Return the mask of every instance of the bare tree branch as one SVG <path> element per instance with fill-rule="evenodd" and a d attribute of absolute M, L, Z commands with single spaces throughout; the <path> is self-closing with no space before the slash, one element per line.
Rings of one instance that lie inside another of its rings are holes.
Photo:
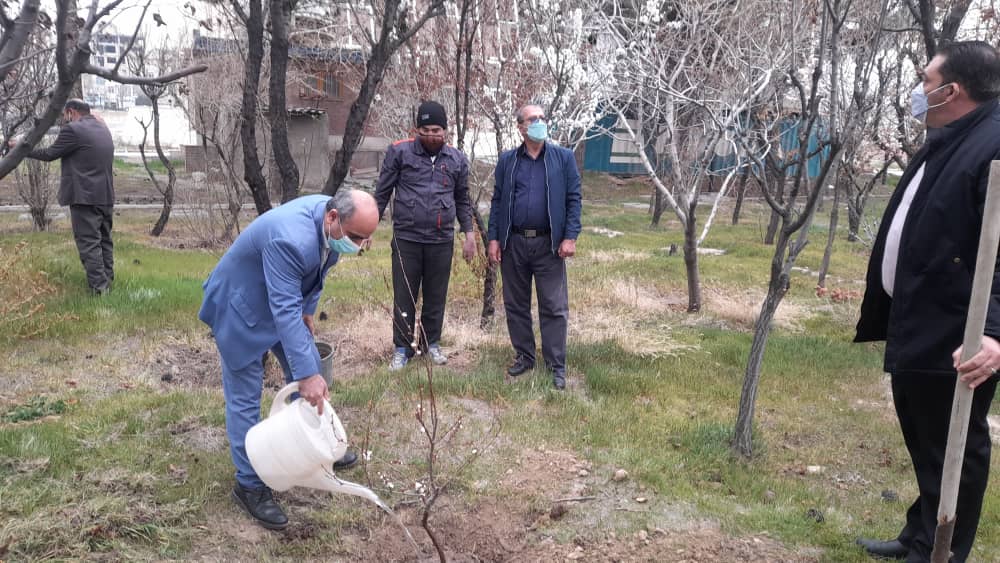
<path fill-rule="evenodd" d="M 208 66 L 204 64 L 197 64 L 180 70 L 156 77 L 123 76 L 112 70 L 106 69 L 87 63 L 83 69 L 84 73 L 99 76 L 107 80 L 122 84 L 139 85 L 163 85 L 180 80 L 182 78 L 208 70 Z"/>
<path fill-rule="evenodd" d="M 40 0 L 25 0 L 15 21 L 9 26 L 4 26 L 2 42 L 3 46 L 0 50 L 0 83 L 4 80 L 11 69 L 20 59 L 29 37 L 36 24 L 39 11 Z"/>

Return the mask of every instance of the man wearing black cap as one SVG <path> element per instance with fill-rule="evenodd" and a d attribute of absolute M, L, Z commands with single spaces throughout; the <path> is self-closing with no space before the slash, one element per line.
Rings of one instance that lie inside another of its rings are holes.
<path fill-rule="evenodd" d="M 395 349 L 389 370 L 400 370 L 416 352 L 418 342 L 436 365 L 446 364 L 447 358 L 439 346 L 454 245 L 454 224 L 456 217 L 464 234 L 463 257 L 469 261 L 476 255 L 476 243 L 473 230 L 472 209 L 467 184 L 469 168 L 468 161 L 462 152 L 446 144 L 447 121 L 445 108 L 437 102 L 429 101 L 419 105 L 416 116 L 416 137 L 395 142 L 387 150 L 380 173 L 375 195 L 381 218 L 391 197 L 395 194 L 393 213 L 392 268 L 394 300 L 393 339 Z M 416 303 L 422 287 L 423 301 L 419 334 L 414 334 Z"/>

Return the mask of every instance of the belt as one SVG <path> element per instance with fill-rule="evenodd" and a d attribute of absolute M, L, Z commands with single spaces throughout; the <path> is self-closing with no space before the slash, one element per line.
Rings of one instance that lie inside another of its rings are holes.
<path fill-rule="evenodd" d="M 511 229 L 514 233 L 519 234 L 527 238 L 534 238 L 550 234 L 551 230 L 549 229 L 524 229 L 516 227 L 512 227 Z"/>

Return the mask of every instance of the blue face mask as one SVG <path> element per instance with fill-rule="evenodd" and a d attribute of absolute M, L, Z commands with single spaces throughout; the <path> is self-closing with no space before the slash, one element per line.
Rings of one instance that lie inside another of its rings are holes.
<path fill-rule="evenodd" d="M 532 141 L 541 142 L 547 139 L 548 136 L 547 123 L 539 119 L 527 127 L 527 135 Z"/>
<path fill-rule="evenodd" d="M 929 109 L 936 108 L 948 102 L 945 102 L 929 107 L 928 96 L 950 84 L 945 84 L 936 88 L 929 93 L 924 92 L 922 83 L 918 83 L 911 92 L 911 115 L 918 120 L 924 121 L 927 113 Z"/>
<path fill-rule="evenodd" d="M 332 236 L 327 236 L 327 243 L 330 250 L 339 254 L 356 254 L 361 248 L 345 235 L 338 239 L 332 238 Z M 343 236 L 343 230 L 341 226 L 341 231 Z"/>

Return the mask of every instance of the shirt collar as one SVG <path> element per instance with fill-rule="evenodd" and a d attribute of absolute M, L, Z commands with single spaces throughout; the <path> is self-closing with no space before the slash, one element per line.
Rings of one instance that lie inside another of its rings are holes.
<path fill-rule="evenodd" d="M 530 155 L 528 155 L 526 147 L 526 143 L 522 142 L 522 144 L 518 147 L 517 152 L 518 156 L 523 156 L 530 159 Z M 547 146 L 547 142 L 542 142 L 542 148 L 539 153 L 538 158 L 544 157 L 546 150 Z"/>

